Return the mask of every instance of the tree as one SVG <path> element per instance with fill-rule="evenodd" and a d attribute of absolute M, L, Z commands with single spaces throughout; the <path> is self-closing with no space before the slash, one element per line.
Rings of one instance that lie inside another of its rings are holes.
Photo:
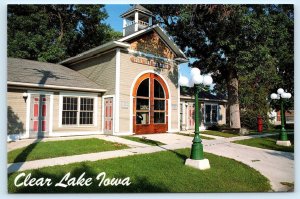
<path fill-rule="evenodd" d="M 286 5 L 284 10 L 281 5 L 276 6 L 274 5 L 164 5 L 160 6 L 152 5 L 145 6 L 157 15 L 157 19 L 167 30 L 179 46 L 184 49 L 187 56 L 198 59 L 189 66 L 193 67 L 198 67 L 205 73 L 211 73 L 217 85 L 217 91 L 227 92 L 230 117 L 230 125 L 234 128 L 240 128 L 240 101 L 243 109 L 249 109 L 249 102 L 255 103 L 255 99 L 261 100 L 265 107 L 267 104 L 266 98 L 267 94 L 274 86 L 280 84 L 280 78 L 279 71 L 284 67 L 277 64 L 283 60 L 288 63 L 289 71 L 294 71 L 290 68 L 293 64 L 293 60 L 290 59 L 293 54 L 290 46 L 284 45 L 285 40 L 293 44 L 293 35 L 285 33 L 293 22 L 291 15 L 294 6 Z M 278 56 L 283 52 L 290 55 L 288 58 L 282 56 Z M 255 85 L 261 89 L 249 89 Z M 278 35 L 283 37 L 278 41 Z M 278 51 L 277 47 L 280 47 L 282 52 Z M 283 18 L 286 23 L 281 23 Z M 259 95 L 259 99 L 253 97 Z M 279 24 L 282 29 L 278 29 Z M 259 90 L 259 94 L 255 94 Z"/>
<path fill-rule="evenodd" d="M 51 62 L 58 62 L 68 57 L 75 56 L 75 55 L 111 40 L 120 37 L 122 33 L 114 32 L 109 25 L 103 23 L 103 20 L 108 17 L 103 5 L 9 5 L 7 17 L 8 23 L 8 56 L 12 57 Z"/>

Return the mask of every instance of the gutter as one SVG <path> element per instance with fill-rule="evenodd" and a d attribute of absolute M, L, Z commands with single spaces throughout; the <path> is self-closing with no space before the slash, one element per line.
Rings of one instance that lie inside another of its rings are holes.
<path fill-rule="evenodd" d="M 31 87 L 35 88 L 50 89 L 70 90 L 77 91 L 82 91 L 93 92 L 102 93 L 107 91 L 108 90 L 102 89 L 87 88 L 77 87 L 62 86 L 52 85 L 47 85 L 39 84 L 29 83 L 15 82 L 7 81 L 7 85 L 12 86 L 18 86 Z"/>

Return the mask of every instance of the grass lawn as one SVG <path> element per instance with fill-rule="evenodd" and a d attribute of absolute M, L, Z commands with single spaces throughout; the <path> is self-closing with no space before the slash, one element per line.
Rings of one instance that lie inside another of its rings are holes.
<path fill-rule="evenodd" d="M 185 159 L 190 155 L 190 149 L 181 149 L 174 151 L 168 151 L 117 158 L 98 161 L 77 163 L 67 165 L 42 168 L 37 170 L 25 171 L 26 174 L 31 173 L 31 177 L 40 178 L 50 178 L 53 182 L 51 186 L 35 187 L 27 187 L 21 186 L 17 188 L 14 184 L 14 180 L 18 173 L 8 174 L 8 192 L 29 193 L 38 192 L 45 193 L 56 192 L 82 193 L 107 192 L 105 193 L 126 192 L 266 192 L 271 189 L 268 179 L 263 176 L 257 171 L 239 162 L 226 158 L 207 153 L 204 156 L 210 160 L 211 169 L 202 171 L 184 165 Z M 71 186 L 64 188 L 54 186 L 70 171 L 72 176 L 77 178 L 85 172 L 85 178 L 92 177 L 92 184 L 89 186 Z M 106 172 L 106 178 L 123 178 L 130 177 L 130 186 L 110 186 L 99 185 L 100 180 L 96 180 L 96 176 L 102 172 Z M 24 177 L 17 182 L 22 182 Z"/>
<path fill-rule="evenodd" d="M 269 129 L 267 130 L 263 130 L 262 132 L 258 132 L 255 130 L 251 130 L 249 131 L 249 135 L 253 135 L 268 134 L 275 134 L 280 133 L 281 129 Z M 294 129 L 286 129 L 286 132 L 294 132 Z"/>
<path fill-rule="evenodd" d="M 293 145 L 289 147 L 276 145 L 276 142 L 278 138 L 278 135 L 274 135 L 266 137 L 260 138 L 255 138 L 243 140 L 235 141 L 232 143 L 242 144 L 244 145 L 256 147 L 266 149 L 281 151 L 288 152 L 294 152 L 294 134 L 288 134 L 288 138 L 291 142 L 292 144 Z"/>
<path fill-rule="evenodd" d="M 139 138 L 141 137 L 127 136 L 121 136 L 122 138 L 130 140 L 137 142 L 139 142 L 145 144 L 151 145 L 153 146 L 157 146 L 166 145 L 166 144 L 161 142 L 149 139 Z"/>
<path fill-rule="evenodd" d="M 202 132 L 200 134 L 200 138 L 203 139 L 210 140 L 214 140 L 214 138 L 208 137 L 201 134 Z M 177 133 L 175 134 L 186 136 L 194 137 L 194 133 L 189 134 L 183 133 Z"/>
<path fill-rule="evenodd" d="M 204 131 L 199 132 L 201 133 L 205 135 L 205 134 L 218 136 L 223 137 L 229 138 L 230 137 L 236 137 L 240 135 L 232 133 L 224 132 L 210 130 L 206 130 Z"/>
<path fill-rule="evenodd" d="M 8 152 L 8 163 L 23 162 L 33 160 L 43 159 L 64 156 L 76 155 L 80 154 L 91 153 L 105 151 L 117 150 L 121 149 L 128 148 L 127 146 L 123 144 L 106 141 L 95 138 L 87 139 L 65 140 L 57 141 L 39 142 L 31 144 L 26 147 L 21 148 Z"/>

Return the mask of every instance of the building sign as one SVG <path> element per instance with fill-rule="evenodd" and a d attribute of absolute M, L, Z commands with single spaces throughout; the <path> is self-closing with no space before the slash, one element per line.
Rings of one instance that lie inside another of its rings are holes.
<path fill-rule="evenodd" d="M 169 69 L 171 68 L 171 64 L 169 62 L 161 60 L 156 60 L 152 58 L 148 58 L 136 56 L 131 56 L 130 58 L 131 62 L 145 65 L 161 68 L 170 70 Z"/>

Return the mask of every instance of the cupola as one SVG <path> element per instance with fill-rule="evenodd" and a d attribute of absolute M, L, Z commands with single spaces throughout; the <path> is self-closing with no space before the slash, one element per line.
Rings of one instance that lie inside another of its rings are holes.
<path fill-rule="evenodd" d="M 142 6 L 138 4 L 134 4 L 133 7 L 121 15 L 121 16 L 123 19 L 123 36 L 127 36 L 134 33 L 138 31 L 146 28 L 150 26 L 152 26 L 152 21 L 154 16 L 152 12 Z"/>

